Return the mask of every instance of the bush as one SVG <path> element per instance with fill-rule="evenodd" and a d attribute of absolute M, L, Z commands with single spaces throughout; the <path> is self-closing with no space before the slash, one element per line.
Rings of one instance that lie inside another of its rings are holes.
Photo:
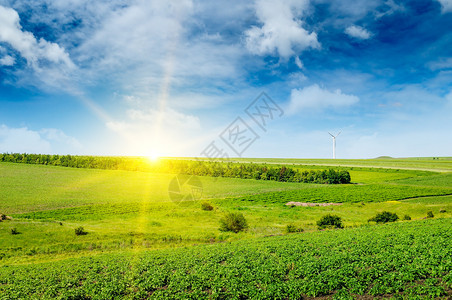
<path fill-rule="evenodd" d="M 285 232 L 288 233 L 294 233 L 301 232 L 305 231 L 300 227 L 295 226 L 297 225 L 292 224 L 288 224 L 285 229 Z"/>
<path fill-rule="evenodd" d="M 11 234 L 14 235 L 20 234 L 20 232 L 16 229 L 18 228 L 11 228 Z"/>
<path fill-rule="evenodd" d="M 202 202 L 201 205 L 201 209 L 205 211 L 212 211 L 214 208 L 210 203 L 206 202 Z"/>
<path fill-rule="evenodd" d="M 318 221 L 317 220 L 317 225 L 319 230 L 327 228 L 343 228 L 342 221 L 340 217 L 336 215 L 333 215 L 329 214 L 324 216 Z"/>
<path fill-rule="evenodd" d="M 440 209 L 439 212 L 441 213 L 445 213 L 447 211 L 444 209 Z"/>
<path fill-rule="evenodd" d="M 408 215 L 404 215 L 403 220 L 411 220 L 411 217 Z"/>
<path fill-rule="evenodd" d="M 231 231 L 237 233 L 246 229 L 248 226 L 247 222 L 243 214 L 239 213 L 227 213 L 220 221 L 220 231 Z"/>
<path fill-rule="evenodd" d="M 88 234 L 85 230 L 84 232 L 84 228 L 80 226 L 80 227 L 75 228 L 75 233 L 78 237 L 80 235 L 84 235 Z"/>
<path fill-rule="evenodd" d="M 427 214 L 427 218 L 434 218 L 434 215 L 432 211 L 428 211 Z"/>
<path fill-rule="evenodd" d="M 380 213 L 379 213 L 374 217 L 369 219 L 368 221 L 373 221 L 378 223 L 382 223 L 393 222 L 397 221 L 399 218 L 396 213 L 386 212 L 388 211 L 384 211 Z"/>

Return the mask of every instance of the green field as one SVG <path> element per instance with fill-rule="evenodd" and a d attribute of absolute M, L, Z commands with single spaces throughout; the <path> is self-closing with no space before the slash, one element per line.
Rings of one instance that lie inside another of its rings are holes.
<path fill-rule="evenodd" d="M 350 172 L 353 183 L 336 185 L 293 183 L 247 179 L 199 177 L 203 187 L 201 200 L 173 203 L 168 194 L 168 187 L 175 174 L 112 170 L 82 169 L 29 164 L 0 163 L 0 212 L 14 218 L 0 222 L 0 299 L 35 298 L 89 299 L 134 298 L 242 298 L 247 295 L 256 298 L 268 298 L 272 295 L 293 299 L 301 296 L 352 297 L 359 295 L 410 297 L 414 295 L 429 298 L 451 295 L 452 288 L 451 271 L 452 215 L 452 158 L 420 159 L 324 160 L 242 159 L 253 163 L 291 164 L 300 169 L 323 169 L 324 165 L 337 166 Z M 219 231 L 219 222 L 226 212 L 241 212 L 250 225 L 246 231 L 237 233 Z M 329 212 L 341 216 L 345 230 L 318 231 L 316 221 Z M 408 214 L 412 220 L 381 226 L 367 220 L 381 211 L 396 212 L 400 218 Z M 289 201 L 315 203 L 342 203 L 337 206 L 319 206 L 307 207 L 286 205 Z M 286 235 L 285 228 L 290 224 L 303 228 L 304 233 Z M 88 234 L 76 236 L 73 229 L 83 226 Z M 201 202 L 211 203 L 215 210 L 201 210 Z M 434 219 L 424 220 L 430 210 L 434 215 Z M 64 274 L 62 280 L 55 280 L 55 274 Z M 10 234 L 13 227 L 21 234 Z"/>

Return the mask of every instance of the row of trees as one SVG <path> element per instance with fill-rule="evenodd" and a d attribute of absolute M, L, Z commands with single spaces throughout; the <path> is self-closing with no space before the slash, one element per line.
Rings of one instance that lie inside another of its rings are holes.
<path fill-rule="evenodd" d="M 166 166 L 171 172 L 202 176 L 226 177 L 233 178 L 264 180 L 270 180 L 284 182 L 299 182 L 310 183 L 333 184 L 343 184 L 350 183 L 351 179 L 349 172 L 345 170 L 335 170 L 331 169 L 325 170 L 304 170 L 300 171 L 299 169 L 284 166 L 278 167 L 272 167 L 265 165 L 247 163 L 247 164 L 219 162 L 203 161 L 170 160 L 166 162 Z"/>
<path fill-rule="evenodd" d="M 349 172 L 345 170 L 300 170 L 296 168 L 283 166 L 271 167 L 263 164 L 220 162 L 201 160 L 185 160 L 163 159 L 156 163 L 150 163 L 147 159 L 139 157 L 111 157 L 56 155 L 24 154 L 15 153 L 11 154 L 0 154 L 0 162 L 8 162 L 60 166 L 78 168 L 109 169 L 118 170 L 145 171 L 166 173 L 187 174 L 191 175 L 221 177 L 263 180 L 270 180 L 284 182 L 296 182 L 330 184 L 343 184 L 350 183 L 351 178 Z"/>
<path fill-rule="evenodd" d="M 124 170 L 143 170 L 145 166 L 143 158 L 123 157 L 112 157 L 90 156 L 57 155 L 30 154 L 22 153 L 24 154 L 16 153 L 5 153 L 0 155 L 0 162 L 9 162 L 18 163 L 37 164 L 59 166 L 67 167 L 82 168 Z"/>

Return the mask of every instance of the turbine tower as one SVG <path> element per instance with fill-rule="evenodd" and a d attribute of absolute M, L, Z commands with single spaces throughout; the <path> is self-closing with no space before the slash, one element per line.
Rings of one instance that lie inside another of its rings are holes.
<path fill-rule="evenodd" d="M 336 137 L 340 135 L 338 134 L 342 133 L 340 132 L 335 136 L 328 132 L 333 139 L 333 159 L 336 159 Z"/>

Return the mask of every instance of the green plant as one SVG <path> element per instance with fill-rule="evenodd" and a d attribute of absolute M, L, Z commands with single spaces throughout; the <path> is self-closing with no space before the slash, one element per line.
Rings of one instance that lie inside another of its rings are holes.
<path fill-rule="evenodd" d="M 78 237 L 80 235 L 84 235 L 88 234 L 81 225 L 80 227 L 75 228 L 75 233 Z"/>
<path fill-rule="evenodd" d="M 300 227 L 298 227 L 294 224 L 290 224 L 286 225 L 285 231 L 286 233 L 290 233 L 303 232 L 304 230 Z"/>
<path fill-rule="evenodd" d="M 317 225 L 319 230 L 327 228 L 343 228 L 342 220 L 339 216 L 335 215 L 328 214 L 324 216 L 318 221 L 317 220 Z"/>
<path fill-rule="evenodd" d="M 379 223 L 396 222 L 399 218 L 396 213 L 386 212 L 388 211 L 384 211 L 380 213 L 379 213 L 374 217 L 369 219 L 368 221 L 370 222 L 371 221 Z"/>
<path fill-rule="evenodd" d="M 404 214 L 403 220 L 411 220 L 411 217 L 410 216 L 406 214 L 405 216 Z"/>
<path fill-rule="evenodd" d="M 201 205 L 201 209 L 205 211 L 212 211 L 214 208 L 210 203 L 206 202 L 202 202 Z"/>
<path fill-rule="evenodd" d="M 246 229 L 248 226 L 247 222 L 243 214 L 239 213 L 228 213 L 221 219 L 220 220 L 220 231 L 231 231 L 237 233 Z"/>
<path fill-rule="evenodd" d="M 11 234 L 14 235 L 20 234 L 20 232 L 16 229 L 18 228 L 11 228 Z"/>
<path fill-rule="evenodd" d="M 427 218 L 434 218 L 434 215 L 432 211 L 428 211 L 427 214 Z"/>

